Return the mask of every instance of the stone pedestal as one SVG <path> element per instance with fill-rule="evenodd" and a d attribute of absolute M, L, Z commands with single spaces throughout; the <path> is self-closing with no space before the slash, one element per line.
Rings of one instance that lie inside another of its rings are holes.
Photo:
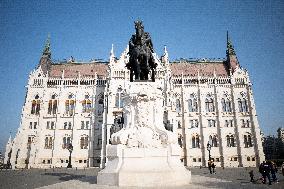
<path fill-rule="evenodd" d="M 175 186 L 186 185 L 190 183 L 191 179 L 191 172 L 184 167 L 181 163 L 179 157 L 180 154 L 179 147 L 170 145 L 166 148 L 128 148 L 124 145 L 111 145 L 107 147 L 108 161 L 105 169 L 104 169 L 98 173 L 97 184 L 102 185 L 129 186 L 144 187 L 165 186 Z"/>
<path fill-rule="evenodd" d="M 107 146 L 106 152 L 108 161 L 105 168 L 98 173 L 97 183 L 101 185 L 130 186 L 142 187 L 169 186 L 185 185 L 189 183 L 191 179 L 191 175 L 190 171 L 186 170 L 180 161 L 181 148 L 177 144 L 177 136 L 172 132 L 166 130 L 163 123 L 163 102 L 164 100 L 163 91 L 159 84 L 154 82 L 132 82 L 123 94 L 124 102 L 125 127 L 111 136 L 111 141 L 112 145 Z"/>

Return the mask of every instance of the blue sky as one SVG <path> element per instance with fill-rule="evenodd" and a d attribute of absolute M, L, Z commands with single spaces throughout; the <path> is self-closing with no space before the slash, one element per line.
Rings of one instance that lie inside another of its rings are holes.
<path fill-rule="evenodd" d="M 116 56 L 119 56 L 126 46 L 134 30 L 134 20 L 142 18 L 146 32 L 150 32 L 156 53 L 162 56 L 163 46 L 167 45 L 171 60 L 182 58 L 224 58 L 226 49 L 226 33 L 228 29 L 241 65 L 248 70 L 253 84 L 254 95 L 260 127 L 265 134 L 275 134 L 277 128 L 283 126 L 284 120 L 283 108 L 284 102 L 283 74 L 284 58 L 284 1 L 225 1 L 181 1 L 74 1 L 22 1 L 0 0 L 0 97 L 1 101 L 0 112 L 0 149 L 2 153 L 10 132 L 14 136 L 20 124 L 21 111 L 24 101 L 28 76 L 31 70 L 37 66 L 48 32 L 51 36 L 52 59 L 57 60 L 69 59 L 70 55 L 78 60 L 103 59 L 107 61 L 112 43 L 114 44 Z"/>

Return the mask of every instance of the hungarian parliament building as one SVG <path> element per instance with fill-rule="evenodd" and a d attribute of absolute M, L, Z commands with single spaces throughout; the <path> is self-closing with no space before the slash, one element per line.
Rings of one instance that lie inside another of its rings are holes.
<path fill-rule="evenodd" d="M 128 46 L 117 59 L 112 46 L 108 62 L 99 61 L 79 62 L 73 58 L 64 62 L 53 62 L 51 59 L 50 42 L 48 38 L 38 65 L 30 74 L 26 87 L 26 94 L 24 104 L 22 108 L 20 126 L 14 138 L 10 137 L 6 146 L 5 163 L 10 163 L 13 169 L 18 168 L 42 168 L 67 167 L 70 153 L 72 166 L 80 168 L 87 167 L 104 167 L 107 162 L 106 147 L 111 144 L 111 135 L 124 128 L 123 94 L 130 82 L 130 72 L 125 65 L 129 62 Z M 217 167 L 254 167 L 259 165 L 264 159 L 263 147 L 250 78 L 247 70 L 241 67 L 231 41 L 227 35 L 226 59 L 186 59 L 170 62 L 166 46 L 161 57 L 153 53 L 154 60 L 157 65 L 155 73 L 155 82 L 162 86 L 163 96 L 163 121 L 164 127 L 175 135 L 178 143 L 181 148 L 180 160 L 186 162 L 187 166 L 207 166 L 209 155 Z M 73 148 L 69 148 L 71 143 Z"/>

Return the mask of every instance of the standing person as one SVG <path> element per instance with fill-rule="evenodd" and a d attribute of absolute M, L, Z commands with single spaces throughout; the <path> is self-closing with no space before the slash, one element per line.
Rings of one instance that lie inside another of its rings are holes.
<path fill-rule="evenodd" d="M 254 182 L 254 174 L 252 169 L 249 173 L 251 179 L 250 182 Z"/>
<path fill-rule="evenodd" d="M 269 181 L 269 185 L 271 185 L 271 180 L 270 175 L 271 167 L 269 162 L 267 161 L 266 161 L 263 166 L 263 176 L 264 176 L 263 180 L 263 184 L 266 184 L 266 177 L 267 177 Z"/>
<path fill-rule="evenodd" d="M 264 162 L 260 164 L 259 168 L 259 172 L 262 176 L 261 180 L 262 180 L 263 183 L 264 181 L 264 171 L 263 173 L 265 161 L 262 161 Z"/>
<path fill-rule="evenodd" d="M 213 161 L 211 161 L 211 165 L 213 173 L 216 174 L 215 167 L 215 165 Z"/>
<path fill-rule="evenodd" d="M 208 164 L 208 168 L 210 172 L 211 175 L 212 173 L 211 161 L 209 159 Z"/>
<path fill-rule="evenodd" d="M 271 167 L 271 173 L 272 179 L 273 181 L 278 183 L 279 182 L 276 176 L 277 170 L 278 172 L 277 165 L 273 162 L 272 161 L 270 165 Z"/>

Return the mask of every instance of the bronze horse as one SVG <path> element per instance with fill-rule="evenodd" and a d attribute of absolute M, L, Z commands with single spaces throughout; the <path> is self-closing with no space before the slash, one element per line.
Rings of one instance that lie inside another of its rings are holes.
<path fill-rule="evenodd" d="M 152 55 L 153 51 L 153 47 L 152 42 L 150 36 L 148 32 L 144 32 L 144 26 L 143 26 L 141 21 L 136 21 L 134 22 L 135 24 L 136 34 L 132 36 L 129 42 L 129 56 L 130 54 L 129 62 L 126 66 L 130 71 L 130 80 L 132 83 L 133 79 L 133 75 L 135 76 L 135 80 L 148 80 L 148 76 L 151 69 L 151 77 L 152 81 L 155 81 L 155 71 L 156 65 L 154 59 Z"/>

